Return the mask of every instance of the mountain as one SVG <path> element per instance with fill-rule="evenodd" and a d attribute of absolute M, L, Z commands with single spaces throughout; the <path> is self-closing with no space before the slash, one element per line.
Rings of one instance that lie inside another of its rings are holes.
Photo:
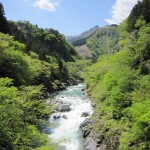
<path fill-rule="evenodd" d="M 75 47 L 75 49 L 78 53 L 86 58 L 92 58 L 92 56 L 89 48 L 85 43 L 84 45 L 78 46 Z"/>
<path fill-rule="evenodd" d="M 116 35 L 116 28 L 109 26 L 98 30 L 91 38 L 87 40 L 88 44 L 98 58 L 91 66 L 85 69 L 84 75 L 84 81 L 87 86 L 87 90 L 91 98 L 95 111 L 90 119 L 85 120 L 81 126 L 82 131 L 85 139 L 84 145 L 84 149 L 88 149 L 90 147 L 94 147 L 94 149 L 113 150 L 150 150 L 150 78 L 150 10 L 150 0 L 143 0 L 138 2 L 132 10 L 128 18 L 118 25 Z M 117 45 L 117 50 L 112 55 L 110 52 L 111 45 L 114 49 Z M 110 48 L 108 49 L 107 44 Z"/>
<path fill-rule="evenodd" d="M 75 36 L 66 36 L 67 43 L 68 42 L 72 44 L 72 45 L 77 46 L 83 45 L 86 41 L 87 38 L 89 37 L 95 32 L 99 29 L 99 26 L 97 25 L 87 31 L 84 32 L 79 35 Z"/>
<path fill-rule="evenodd" d="M 30 24 L 28 21 L 24 21 L 20 22 L 9 22 L 9 34 L 14 36 L 15 40 L 17 40 L 20 42 L 24 43 L 26 46 L 26 52 L 30 51 L 28 50 L 36 52 L 39 56 L 40 59 L 46 59 L 45 55 L 52 55 L 60 59 L 62 59 L 65 61 L 74 61 L 74 56 L 77 56 L 77 54 L 73 47 L 65 41 L 65 40 L 64 36 L 60 34 L 57 30 L 51 29 L 45 29 L 39 28 L 37 27 L 39 26 Z"/>
<path fill-rule="evenodd" d="M 93 58 L 97 59 L 100 55 L 111 53 L 115 53 L 118 49 L 118 46 L 117 46 L 119 39 L 119 37 L 117 29 L 117 25 L 113 24 L 114 25 L 108 25 L 104 27 L 99 28 L 92 36 L 87 39 L 86 44 L 88 46 L 93 57 Z"/>
<path fill-rule="evenodd" d="M 117 25 L 113 24 L 108 26 L 102 27 L 98 29 L 88 37 L 86 38 L 79 39 L 75 41 L 72 42 L 72 43 L 75 47 L 76 51 L 87 58 L 92 58 L 96 60 L 99 56 L 104 54 L 111 53 L 115 53 L 118 49 L 117 42 L 118 44 L 119 38 L 117 30 Z M 84 35 L 82 36 L 83 38 L 85 34 L 86 36 L 86 32 L 80 35 Z"/>

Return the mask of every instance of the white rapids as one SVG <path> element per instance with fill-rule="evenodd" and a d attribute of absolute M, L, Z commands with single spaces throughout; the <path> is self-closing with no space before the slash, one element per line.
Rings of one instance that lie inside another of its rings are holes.
<path fill-rule="evenodd" d="M 84 112 L 88 112 L 91 116 L 93 112 L 90 101 L 87 95 L 84 91 L 81 90 L 85 88 L 85 85 L 83 84 L 78 84 L 80 85 L 70 86 L 65 90 L 60 92 L 59 92 L 56 98 L 66 102 L 71 103 L 71 111 L 67 112 L 61 112 L 61 117 L 64 113 L 67 117 L 67 119 L 62 118 L 62 117 L 59 119 L 53 119 L 53 116 L 50 117 L 49 121 L 52 132 L 49 136 L 51 143 L 58 145 L 55 149 L 60 150 L 82 150 L 83 145 L 83 141 L 81 132 L 79 128 L 80 124 L 85 120 L 85 117 L 81 117 L 81 114 Z"/>

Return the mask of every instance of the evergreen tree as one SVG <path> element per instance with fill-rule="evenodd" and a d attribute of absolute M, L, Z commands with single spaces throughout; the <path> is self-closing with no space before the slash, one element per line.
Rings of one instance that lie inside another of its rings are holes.
<path fill-rule="evenodd" d="M 148 23 L 150 22 L 150 0 L 144 0 L 141 2 L 142 1 L 138 1 L 138 2 L 134 7 L 131 12 L 128 19 L 128 30 L 129 32 L 133 31 L 134 28 L 135 30 L 135 24 L 137 19 L 138 19 L 142 16 L 143 16 L 145 21 Z"/>
<path fill-rule="evenodd" d="M 0 32 L 7 33 L 9 29 L 8 27 L 8 23 L 6 17 L 3 15 L 5 15 L 4 10 L 2 3 L 0 3 Z"/>

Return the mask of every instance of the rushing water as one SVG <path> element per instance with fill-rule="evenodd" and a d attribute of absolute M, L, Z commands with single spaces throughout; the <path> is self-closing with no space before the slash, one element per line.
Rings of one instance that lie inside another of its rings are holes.
<path fill-rule="evenodd" d="M 82 150 L 83 142 L 82 136 L 81 132 L 79 128 L 80 124 L 85 120 L 85 117 L 81 117 L 82 112 L 89 112 L 90 114 L 91 115 L 93 111 L 88 97 L 84 91 L 80 91 L 86 86 L 83 84 L 78 84 L 80 85 L 70 86 L 65 90 L 60 92 L 59 92 L 55 99 L 59 99 L 63 101 L 71 103 L 71 111 L 67 112 L 62 112 L 61 115 L 61 117 L 64 113 L 67 117 L 67 119 L 62 118 L 62 117 L 59 119 L 54 119 L 52 115 L 48 121 L 49 121 L 49 125 L 51 129 L 51 134 L 49 134 L 50 141 L 54 144 L 59 145 L 56 149 L 59 150 Z"/>

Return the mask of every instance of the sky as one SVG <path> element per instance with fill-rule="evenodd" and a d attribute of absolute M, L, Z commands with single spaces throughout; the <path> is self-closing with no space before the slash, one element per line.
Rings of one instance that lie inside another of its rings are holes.
<path fill-rule="evenodd" d="M 36 25 L 37 23 L 38 27 L 47 28 L 52 28 L 57 30 L 62 34 L 66 36 L 71 36 L 78 35 L 87 30 L 88 30 L 96 25 L 98 25 L 101 27 L 112 24 L 118 24 L 128 17 L 129 14 L 134 5 L 136 4 L 138 0 L 0 0 L 0 2 L 2 2 L 5 11 L 5 15 L 8 20 L 18 21 L 22 21 L 27 20 L 31 23 L 35 25 Z"/>

